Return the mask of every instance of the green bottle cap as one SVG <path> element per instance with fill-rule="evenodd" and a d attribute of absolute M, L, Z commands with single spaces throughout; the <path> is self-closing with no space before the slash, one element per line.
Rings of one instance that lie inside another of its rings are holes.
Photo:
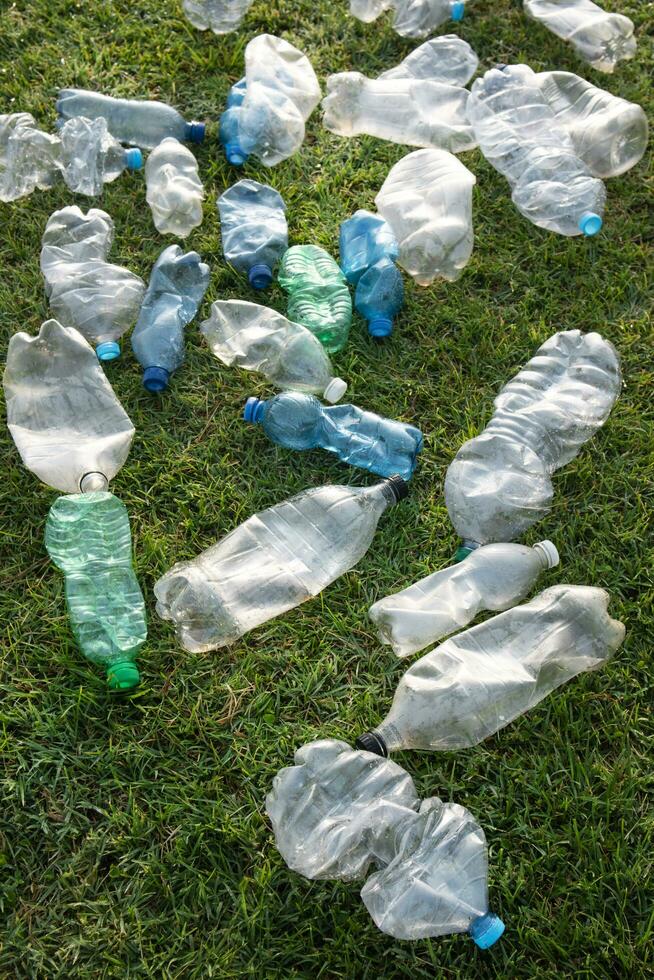
<path fill-rule="evenodd" d="M 463 546 L 459 546 L 456 551 L 453 559 L 455 563 L 463 560 L 471 553 L 473 549 Z"/>
<path fill-rule="evenodd" d="M 110 664 L 107 670 L 107 680 L 110 690 L 117 691 L 126 690 L 136 687 L 140 681 L 140 676 L 138 668 L 133 661 L 123 660 Z"/>

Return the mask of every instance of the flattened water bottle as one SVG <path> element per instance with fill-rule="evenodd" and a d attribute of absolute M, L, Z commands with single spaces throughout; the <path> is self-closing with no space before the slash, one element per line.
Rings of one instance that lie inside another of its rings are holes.
<path fill-rule="evenodd" d="M 394 10 L 393 28 L 400 36 L 415 38 L 425 37 L 449 19 L 457 22 L 463 19 L 465 8 L 464 0 L 350 0 L 350 14 L 367 24 L 375 20 L 384 12 Z"/>
<path fill-rule="evenodd" d="M 190 150 L 173 137 L 166 137 L 149 155 L 145 169 L 148 202 L 156 229 L 163 234 L 172 234 L 184 239 L 203 222 L 202 202 L 204 197 L 204 189 L 199 176 L 197 161 Z"/>
<path fill-rule="evenodd" d="M 108 131 L 106 120 L 102 117 L 92 120 L 74 116 L 61 127 L 59 134 L 62 147 L 63 176 L 66 184 L 71 191 L 89 196 L 98 196 L 102 191 L 105 183 L 113 182 L 124 170 L 133 171 L 139 170 L 143 164 L 141 151 L 135 147 L 126 150 Z"/>
<path fill-rule="evenodd" d="M 410 78 L 444 82 L 452 85 L 465 86 L 476 72 L 478 65 L 478 57 L 469 44 L 457 35 L 443 35 L 427 41 L 415 49 L 396 66 L 381 73 L 378 78 L 382 79 L 397 78 Z"/>
<path fill-rule="evenodd" d="M 32 193 L 35 188 L 48 189 L 53 186 L 62 167 L 60 138 L 46 133 L 39 129 L 33 117 L 27 113 L 0 114 L 0 202 L 10 202 Z"/>
<path fill-rule="evenodd" d="M 379 215 L 360 209 L 350 218 L 341 223 L 339 231 L 339 247 L 341 268 L 348 282 L 355 284 L 368 269 L 384 258 L 394 261 L 398 254 L 398 245 L 393 232 L 387 221 Z"/>
<path fill-rule="evenodd" d="M 272 281 L 274 269 L 288 247 L 288 231 L 285 212 L 286 207 L 280 194 L 270 186 L 251 180 L 240 180 L 219 197 L 217 204 L 220 217 L 222 242 L 225 259 L 239 272 L 247 275 L 250 286 L 259 290 L 267 288 Z"/>
<path fill-rule="evenodd" d="M 346 344 L 352 319 L 352 300 L 345 278 L 335 260 L 323 249 L 314 245 L 289 247 L 284 256 L 278 274 L 279 283 L 289 295 L 287 311 L 290 318 L 308 328 L 330 353 L 340 351 Z"/>
<path fill-rule="evenodd" d="M 392 333 L 394 320 L 404 304 L 404 287 L 401 274 L 393 262 L 384 258 L 368 269 L 358 282 L 355 295 L 355 306 L 359 314 L 367 321 L 369 334 L 380 340 L 386 338 Z"/>
<path fill-rule="evenodd" d="M 618 13 L 608 13 L 590 0 L 523 0 L 524 9 L 527 14 L 543 24 L 558 37 L 571 43 L 579 55 L 596 69 L 603 72 L 612 73 L 621 60 L 633 58 L 636 51 L 636 40 L 634 36 L 634 24 L 629 18 Z"/>
<path fill-rule="evenodd" d="M 223 35 L 237 30 L 245 14 L 252 4 L 252 0 L 183 0 L 182 6 L 187 19 L 199 30 L 211 29 L 216 35 Z"/>

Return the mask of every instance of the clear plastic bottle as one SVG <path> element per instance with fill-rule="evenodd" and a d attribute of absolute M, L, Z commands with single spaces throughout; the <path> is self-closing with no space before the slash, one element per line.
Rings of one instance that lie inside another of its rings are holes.
<path fill-rule="evenodd" d="M 248 160 L 248 155 L 239 143 L 239 122 L 241 114 L 240 109 L 245 98 L 246 90 L 246 81 L 243 77 L 229 89 L 225 109 L 220 118 L 219 127 L 219 138 L 225 152 L 227 161 L 234 166 L 241 166 Z"/>
<path fill-rule="evenodd" d="M 365 272 L 357 284 L 355 296 L 355 305 L 358 313 L 367 321 L 369 334 L 373 337 L 379 339 L 387 338 L 392 332 L 394 319 L 402 308 L 404 301 L 404 287 L 401 274 L 393 262 L 387 258 L 383 258 Z"/>
<path fill-rule="evenodd" d="M 533 71 L 523 64 L 491 69 L 473 83 L 468 104 L 468 115 L 483 154 L 499 173 L 506 177 L 512 189 L 512 199 L 519 212 L 537 226 L 566 236 L 593 235 L 601 230 L 606 196 L 605 186 L 594 176 L 576 153 L 571 139 L 538 87 Z"/>
<path fill-rule="evenodd" d="M 314 245 L 291 246 L 285 253 L 278 274 L 278 282 L 288 294 L 287 314 L 292 320 L 302 324 L 316 336 L 329 353 L 340 351 L 346 344 L 352 320 L 352 300 L 344 275 L 335 260 L 323 249 Z"/>
<path fill-rule="evenodd" d="M 551 474 L 576 456 L 583 445 L 606 421 L 621 389 L 621 376 L 619 358 L 613 346 L 596 333 L 582 334 L 578 329 L 555 334 L 546 341 L 518 374 L 504 386 L 496 398 L 493 417 L 480 435 L 464 443 L 448 469 L 445 480 L 445 500 L 452 524 L 464 540 L 464 550 L 489 542 L 514 540 L 550 510 L 553 493 Z"/>
<path fill-rule="evenodd" d="M 82 116 L 88 119 L 105 118 L 110 132 L 119 141 L 146 149 L 154 149 L 164 138 L 171 136 L 181 141 L 202 143 L 205 133 L 205 124 L 197 122 L 187 123 L 176 109 L 161 102 L 117 98 L 82 89 L 64 89 L 59 92 L 56 107 L 60 120 L 65 121 L 76 116 Z"/>
<path fill-rule="evenodd" d="M 204 189 L 199 176 L 197 161 L 190 150 L 173 137 L 166 137 L 149 155 L 145 169 L 148 202 L 156 229 L 162 234 L 171 234 L 184 239 L 203 222 L 202 203 L 204 196 Z"/>
<path fill-rule="evenodd" d="M 375 20 L 386 10 L 394 10 L 393 28 L 400 36 L 415 38 L 425 37 L 449 19 L 457 23 L 463 19 L 465 8 L 464 0 L 350 0 L 350 14 L 365 23 L 369 23 Z"/>
<path fill-rule="evenodd" d="M 466 626 L 483 610 L 502 611 L 509 609 L 525 598 L 544 570 L 555 567 L 559 562 L 559 555 L 551 541 L 542 541 L 532 547 L 514 543 L 499 543 L 483 546 L 473 551 L 466 560 L 430 575 L 399 592 L 379 600 L 370 607 L 369 616 L 377 626 L 380 640 L 391 646 L 398 657 L 406 657 Z"/>
<path fill-rule="evenodd" d="M 412 146 L 441 148 L 456 153 L 474 148 L 477 144 L 466 110 L 470 92 L 462 87 L 441 82 L 408 78 L 391 78 L 369 79 L 357 72 L 347 72 L 329 76 L 327 80 L 327 97 L 323 100 L 324 126 L 331 132 L 344 137 L 365 134 L 398 143 Z"/>
<path fill-rule="evenodd" d="M 33 117 L 27 113 L 0 114 L 0 202 L 10 202 L 32 193 L 36 188 L 49 189 L 54 185 L 63 166 L 61 158 L 61 144 L 59 138 L 41 131 L 37 126 Z"/>
<path fill-rule="evenodd" d="M 50 307 L 63 326 L 76 328 L 91 342 L 97 345 L 96 352 L 99 360 L 113 360 L 120 355 L 119 339 L 134 322 L 139 312 L 145 291 L 145 283 L 130 270 L 105 261 L 112 244 L 114 229 L 113 221 L 106 212 L 92 208 L 85 214 L 75 205 L 54 212 L 49 218 L 42 240 L 40 263 Z"/>
<path fill-rule="evenodd" d="M 646 149 L 648 137 L 648 123 L 646 114 L 640 106 L 613 95 L 570 72 L 549 71 L 535 74 L 534 81 L 554 112 L 557 121 L 568 133 L 576 152 L 594 176 L 605 179 L 623 174 L 640 161 Z"/>
<path fill-rule="evenodd" d="M 106 120 L 101 117 L 91 120 L 78 116 L 67 121 L 61 128 L 59 133 L 62 149 L 63 177 L 68 188 L 74 192 L 90 196 L 98 196 L 102 191 L 105 183 L 113 182 L 124 170 L 134 171 L 140 169 L 143 164 L 141 152 L 137 147 L 126 149 L 108 131 Z"/>
<path fill-rule="evenodd" d="M 387 508 L 406 496 L 407 486 L 399 476 L 368 487 L 325 486 L 312 488 L 251 517 L 219 542 L 192 561 L 178 563 L 156 583 L 157 611 L 162 618 L 174 622 L 178 639 L 184 648 L 193 652 L 206 651 L 230 644 L 255 627 L 276 617 L 314 596 L 355 565 L 366 553 L 372 541 L 380 517 Z"/>
<path fill-rule="evenodd" d="M 469 260 L 473 250 L 472 203 L 472 189 L 476 182 L 474 175 L 453 155 L 443 150 L 425 149 L 410 153 L 398 162 L 391 170 L 375 200 L 379 213 L 387 220 L 399 243 L 398 264 L 410 274 L 420 285 L 428 286 L 438 277 L 451 281 L 458 279 Z"/>
<path fill-rule="evenodd" d="M 405 480 L 409 480 L 414 472 L 423 442 L 422 434 L 416 427 L 394 420 L 387 419 L 352 405 L 322 406 L 314 396 L 296 392 L 285 392 L 266 401 L 251 396 L 246 403 L 243 417 L 248 422 L 261 424 L 266 434 L 273 442 L 290 449 L 305 450 L 319 447 L 336 454 L 341 461 L 387 478 L 397 473 Z"/>
<path fill-rule="evenodd" d="M 92 348 L 77 330 L 65 328 L 55 320 L 47 320 L 35 338 L 21 331 L 10 338 L 3 380 L 9 429 L 25 466 L 45 483 L 65 493 L 87 492 L 107 489 L 108 483 L 121 467 L 127 457 L 135 430 L 100 366 Z"/>
<path fill-rule="evenodd" d="M 203 263 L 198 253 L 193 251 L 184 254 L 179 245 L 173 245 L 163 250 L 153 268 L 149 284 L 136 325 L 131 337 L 133 351 L 143 369 L 143 385 L 149 392 L 158 393 L 168 386 L 170 375 L 182 365 L 185 357 L 184 344 L 184 328 L 194 319 L 208 287 L 210 274 L 209 266 Z"/>
<path fill-rule="evenodd" d="M 614 654 L 624 639 L 625 626 L 608 615 L 609 594 L 600 588 L 560 584 L 546 590 L 524 605 L 516 607 L 450 638 L 414 663 L 400 679 L 389 714 L 378 727 L 357 739 L 357 747 L 383 755 L 402 749 L 446 751 L 470 747 L 500 730 L 577 674 L 601 667 Z"/>
<path fill-rule="evenodd" d="M 243 18 L 254 0 L 183 0 L 182 7 L 187 18 L 193 26 L 202 31 L 209 29 L 218 35 L 224 35 L 237 30 Z"/>
<path fill-rule="evenodd" d="M 222 242 L 225 259 L 240 273 L 247 275 L 250 286 L 259 290 L 267 288 L 272 282 L 274 269 L 288 247 L 288 230 L 286 218 L 286 206 L 280 194 L 271 187 L 253 180 L 241 180 L 224 192 L 218 199 L 217 205 L 220 217 Z"/>
<path fill-rule="evenodd" d="M 436 81 L 452 85 L 465 86 L 476 72 L 478 65 L 478 57 L 469 44 L 457 35 L 442 35 L 425 42 L 414 50 L 398 65 L 381 73 L 378 79 L 409 78 Z"/>
<path fill-rule="evenodd" d="M 393 261 L 398 257 L 398 244 L 388 222 L 378 215 L 359 208 L 352 217 L 342 222 L 339 231 L 339 248 L 341 269 L 348 282 L 356 284 L 364 273 L 373 265 L 385 257 Z"/>
<path fill-rule="evenodd" d="M 629 18 L 618 13 L 608 13 L 590 0 L 523 0 L 524 9 L 527 14 L 543 24 L 558 37 L 571 43 L 581 57 L 599 71 L 612 73 L 620 60 L 633 58 L 636 51 L 636 40 L 634 36 L 634 24 Z"/>
<path fill-rule="evenodd" d="M 319 395 L 332 404 L 339 401 L 347 389 L 347 383 L 333 375 L 332 365 L 322 344 L 310 331 L 273 310 L 259 305 L 237 300 L 213 302 L 210 317 L 200 325 L 200 329 L 215 356 L 229 366 L 235 365 L 246 370 L 259 371 L 278 388 L 296 390 Z"/>

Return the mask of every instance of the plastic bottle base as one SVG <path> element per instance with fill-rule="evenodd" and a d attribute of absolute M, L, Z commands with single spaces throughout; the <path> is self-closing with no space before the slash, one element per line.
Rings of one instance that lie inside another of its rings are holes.
<path fill-rule="evenodd" d="M 170 374 L 166 369 L 158 366 L 150 366 L 145 369 L 143 373 L 143 384 L 145 389 L 152 393 L 159 393 L 167 388 Z"/>
<path fill-rule="evenodd" d="M 110 664 L 107 669 L 107 679 L 108 687 L 113 691 L 121 691 L 133 689 L 140 683 L 140 676 L 138 668 L 134 662 L 125 660 Z"/>
<path fill-rule="evenodd" d="M 116 342 L 110 341 L 101 343 L 96 347 L 96 355 L 100 361 L 112 361 L 119 357 L 121 352 L 120 345 Z"/>

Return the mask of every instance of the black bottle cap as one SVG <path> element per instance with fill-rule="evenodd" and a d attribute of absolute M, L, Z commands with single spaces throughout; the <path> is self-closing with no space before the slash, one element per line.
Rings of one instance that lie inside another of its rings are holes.
<path fill-rule="evenodd" d="M 355 744 L 355 748 L 373 753 L 382 757 L 388 758 L 389 753 L 386 745 L 382 737 L 378 733 L 372 732 L 367 732 L 357 737 Z"/>
<path fill-rule="evenodd" d="M 386 481 L 387 485 L 391 488 L 395 498 L 395 503 L 399 502 L 408 496 L 409 488 L 405 480 L 397 474 L 390 476 Z"/>

